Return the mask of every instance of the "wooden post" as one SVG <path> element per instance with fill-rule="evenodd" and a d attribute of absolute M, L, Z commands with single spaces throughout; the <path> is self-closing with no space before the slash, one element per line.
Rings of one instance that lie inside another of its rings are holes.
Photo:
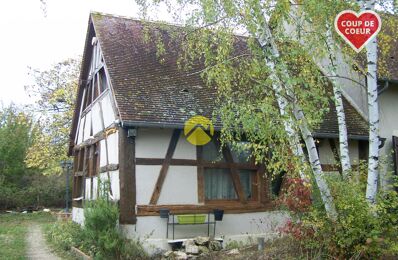
<path fill-rule="evenodd" d="M 120 209 L 120 224 L 136 224 L 135 204 L 136 206 L 136 194 L 135 171 L 136 170 L 135 163 L 135 137 L 128 137 L 126 128 L 119 127 L 119 171 L 120 199 L 119 203 Z"/>

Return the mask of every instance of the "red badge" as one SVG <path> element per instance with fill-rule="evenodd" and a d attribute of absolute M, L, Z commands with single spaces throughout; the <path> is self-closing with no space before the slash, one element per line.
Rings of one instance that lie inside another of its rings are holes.
<path fill-rule="evenodd" d="M 372 11 L 364 11 L 359 14 L 350 10 L 346 10 L 341 12 L 336 16 L 335 21 L 335 28 L 338 33 L 356 52 L 360 52 L 365 45 L 369 42 L 377 35 L 381 28 L 381 21 L 380 16 L 376 13 Z"/>

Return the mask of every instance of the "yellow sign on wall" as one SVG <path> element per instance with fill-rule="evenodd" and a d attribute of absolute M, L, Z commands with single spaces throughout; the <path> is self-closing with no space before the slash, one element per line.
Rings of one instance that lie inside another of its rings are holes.
<path fill-rule="evenodd" d="M 184 134 L 186 137 L 187 141 L 194 145 L 204 145 L 211 141 L 212 138 L 214 134 L 214 127 L 210 119 L 207 118 L 203 116 L 194 116 L 185 122 L 184 129 Z"/>

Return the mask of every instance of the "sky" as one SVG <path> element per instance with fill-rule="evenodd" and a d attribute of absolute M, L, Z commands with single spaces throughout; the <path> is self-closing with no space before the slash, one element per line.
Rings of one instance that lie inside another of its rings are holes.
<path fill-rule="evenodd" d="M 0 74 L 1 78 L 0 91 L 0 107 L 13 103 L 20 105 L 35 102 L 24 92 L 24 85 L 32 84 L 32 80 L 28 75 L 29 67 L 42 70 L 50 68 L 51 65 L 69 58 L 76 58 L 82 55 L 90 10 L 133 17 L 138 17 L 138 9 L 134 0 L 46 0 L 46 6 L 39 0 L 12 0 L 1 3 L 0 28 Z"/>

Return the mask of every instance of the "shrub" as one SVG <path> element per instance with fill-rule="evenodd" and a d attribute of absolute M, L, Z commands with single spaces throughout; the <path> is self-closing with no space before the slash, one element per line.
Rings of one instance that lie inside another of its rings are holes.
<path fill-rule="evenodd" d="M 139 240 L 135 241 L 126 239 L 120 234 L 117 224 L 119 217 L 119 210 L 116 204 L 108 200 L 105 196 L 102 196 L 96 200 L 90 202 L 84 211 L 85 221 L 83 229 L 83 233 L 86 243 L 84 243 L 85 248 L 81 248 L 98 259 L 141 259 L 146 258 L 146 255 Z"/>
<path fill-rule="evenodd" d="M 65 175 L 52 175 L 32 174 L 34 175 L 21 177 L 21 186 L 8 183 L 4 183 L 0 184 L 0 205 L 0 209 L 9 209 L 29 207 L 63 207 L 65 204 Z"/>
<path fill-rule="evenodd" d="M 58 249 L 66 251 L 70 250 L 72 246 L 74 247 L 78 247 L 82 245 L 84 241 L 80 225 L 71 221 L 59 221 L 51 225 L 46 230 L 47 239 Z"/>
<path fill-rule="evenodd" d="M 334 221 L 327 217 L 322 206 L 313 204 L 308 211 L 292 212 L 292 219 L 279 231 L 301 241 L 301 245 L 307 250 L 320 249 L 331 256 L 339 258 L 347 258 L 358 257 L 373 258 L 397 254 L 398 250 L 398 243 L 396 239 L 398 232 L 397 224 L 398 222 L 398 198 L 397 193 L 393 191 L 384 194 L 379 197 L 377 206 L 373 207 L 369 205 L 365 198 L 363 184 L 350 180 L 344 180 L 334 177 L 330 177 L 329 182 L 338 214 L 338 218 Z"/>

